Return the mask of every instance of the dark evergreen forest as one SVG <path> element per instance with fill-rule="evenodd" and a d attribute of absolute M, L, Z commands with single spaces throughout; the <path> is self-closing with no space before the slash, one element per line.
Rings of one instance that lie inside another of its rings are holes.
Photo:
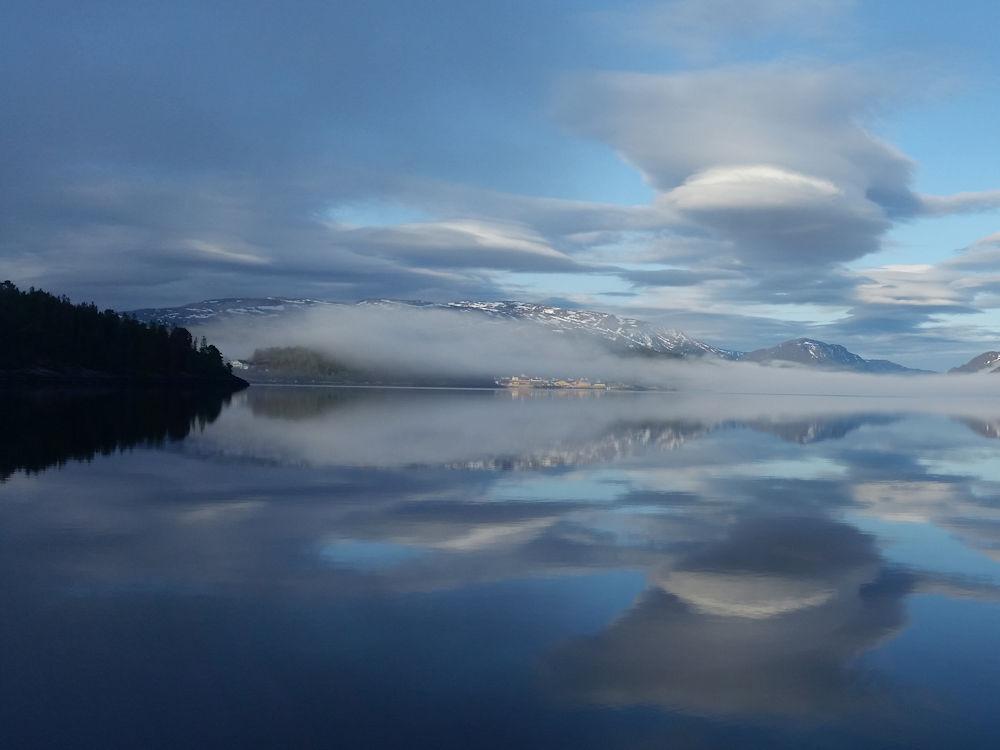
<path fill-rule="evenodd" d="M 94 375 L 143 380 L 217 380 L 243 384 L 231 371 L 218 349 L 204 340 L 196 342 L 188 330 L 143 323 L 109 309 L 101 311 L 94 304 L 74 304 L 70 300 L 33 288 L 24 292 L 8 280 L 0 284 L 0 375 L 24 377 L 50 375 L 83 377 Z"/>

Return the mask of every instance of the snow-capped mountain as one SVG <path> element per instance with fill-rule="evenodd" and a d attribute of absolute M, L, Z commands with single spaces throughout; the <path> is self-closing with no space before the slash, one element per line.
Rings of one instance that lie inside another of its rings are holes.
<path fill-rule="evenodd" d="M 462 301 L 443 304 L 386 300 L 367 300 L 358 304 L 371 305 L 410 305 L 485 315 L 498 320 L 529 321 L 543 326 L 558 334 L 576 334 L 601 338 L 615 348 L 634 352 L 683 357 L 695 357 L 710 356 L 725 359 L 738 359 L 741 353 L 718 348 L 693 338 L 676 329 L 662 328 L 646 322 L 602 312 L 564 308 L 543 304 L 509 301 L 492 302 Z"/>
<path fill-rule="evenodd" d="M 224 319 L 268 319 L 299 314 L 325 306 L 339 306 L 432 309 L 487 317 L 493 320 L 535 324 L 561 336 L 572 336 L 587 340 L 599 340 L 613 350 L 624 353 L 677 358 L 705 358 L 728 360 L 742 360 L 773 365 L 790 364 L 817 369 L 850 371 L 866 373 L 908 373 L 923 372 L 885 360 L 864 358 L 839 345 L 808 338 L 793 339 L 772 347 L 746 353 L 719 348 L 693 338 L 678 330 L 657 326 L 648 322 L 597 311 L 572 309 L 552 305 L 511 301 L 463 301 L 443 303 L 383 299 L 370 299 L 355 303 L 332 302 L 305 298 L 262 297 L 207 300 L 178 307 L 135 310 L 131 314 L 143 321 L 195 328 Z M 1000 368 L 1000 352 L 987 352 L 956 371 L 964 372 Z"/>
<path fill-rule="evenodd" d="M 133 310 L 128 313 L 142 322 L 149 323 L 154 322 L 177 327 L 192 327 L 227 318 L 271 318 L 309 309 L 317 306 L 340 305 L 341 303 L 302 298 L 263 297 L 265 298 L 230 298 L 207 300 L 177 307 L 161 308 L 146 308 Z"/>
<path fill-rule="evenodd" d="M 1000 352 L 996 351 L 987 351 L 973 358 L 963 365 L 953 368 L 948 372 L 955 373 L 1000 372 Z"/>
<path fill-rule="evenodd" d="M 477 310 L 489 315 L 520 320 L 533 320 L 560 333 L 583 332 L 602 337 L 610 342 L 623 345 L 629 349 L 691 357 L 712 356 L 724 359 L 739 359 L 740 353 L 715 347 L 691 337 L 679 330 L 659 327 L 636 319 L 624 318 L 601 312 L 568 309 L 538 304 L 515 302 L 476 302 L 467 301 L 445 304 L 448 309 Z"/>
<path fill-rule="evenodd" d="M 725 359 L 738 359 L 741 354 L 712 346 L 677 330 L 659 327 L 642 321 L 601 312 L 569 309 L 549 305 L 509 301 L 495 302 L 464 301 L 447 303 L 372 299 L 358 302 L 356 306 L 379 307 L 414 307 L 488 316 L 493 319 L 536 323 L 558 334 L 597 338 L 619 351 L 676 357 L 700 357 L 707 356 Z M 236 318 L 270 318 L 291 315 L 321 306 L 345 304 L 318 300 L 265 297 L 209 300 L 172 308 L 151 308 L 132 311 L 132 315 L 144 322 L 157 322 L 173 326 L 196 327 L 218 320 Z"/>
<path fill-rule="evenodd" d="M 799 338 L 784 342 L 774 347 L 756 350 L 743 355 L 743 359 L 764 364 L 791 363 L 812 368 L 870 373 L 894 373 L 921 372 L 887 360 L 867 360 L 840 345 L 828 343 L 808 338 Z"/>

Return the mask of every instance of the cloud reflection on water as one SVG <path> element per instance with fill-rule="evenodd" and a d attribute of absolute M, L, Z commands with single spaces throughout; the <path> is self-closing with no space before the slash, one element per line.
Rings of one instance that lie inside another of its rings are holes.
<path fill-rule="evenodd" d="M 775 716 L 811 720 L 885 712 L 887 700 L 909 705 L 889 675 L 872 674 L 863 657 L 906 629 L 908 597 L 920 591 L 980 601 L 998 599 L 998 483 L 981 460 L 997 445 L 968 423 L 990 413 L 983 403 L 934 404 L 932 414 L 902 400 L 694 398 L 677 394 L 607 394 L 599 398 L 536 397 L 518 401 L 506 393 L 474 392 L 252 388 L 197 434 L 164 450 L 145 450 L 31 476 L 14 474 L 3 487 L 10 501 L 0 505 L 0 578 L 15 602 L 96 594 L 118 598 L 148 591 L 164 597 L 248 597 L 279 607 L 290 600 L 319 604 L 352 597 L 390 600 L 416 593 L 465 592 L 503 582 L 581 579 L 622 571 L 643 577 L 645 589 L 613 619 L 587 634 L 568 634 L 534 656 L 549 695 L 586 706 L 647 706 L 700 716 Z M 893 560 L 892 550 L 858 519 L 941 528 L 982 561 L 979 577 Z"/>

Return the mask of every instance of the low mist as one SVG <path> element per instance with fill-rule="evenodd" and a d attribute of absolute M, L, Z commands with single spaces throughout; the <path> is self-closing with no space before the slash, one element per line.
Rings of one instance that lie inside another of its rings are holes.
<path fill-rule="evenodd" d="M 765 365 L 709 359 L 679 360 L 643 354 L 613 353 L 599 340 L 591 340 L 569 333 L 560 333 L 537 322 L 478 317 L 468 312 L 404 306 L 343 306 L 316 308 L 285 317 L 265 319 L 227 319 L 199 328 L 196 333 L 207 335 L 230 358 L 247 359 L 258 349 L 273 347 L 306 347 L 344 365 L 359 369 L 428 376 L 488 378 L 517 375 L 557 378 L 583 378 L 650 388 L 727 393 L 898 397 L 915 398 L 1000 395 L 1000 374 L 936 374 L 876 375 L 822 370 L 793 365 Z"/>

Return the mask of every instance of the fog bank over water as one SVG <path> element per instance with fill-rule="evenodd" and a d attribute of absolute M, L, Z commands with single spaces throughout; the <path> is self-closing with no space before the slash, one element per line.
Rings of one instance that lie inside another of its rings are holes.
<path fill-rule="evenodd" d="M 300 727 L 318 726 L 353 747 L 383 747 L 378 721 L 411 713 L 400 748 L 438 728 L 427 747 L 468 747 L 468 723 L 490 718 L 507 747 L 512 705 L 540 718 L 556 737 L 580 731 L 565 748 L 607 747 L 607 736 L 623 737 L 641 713 L 651 747 L 675 746 L 674 737 L 693 738 L 705 747 L 987 747 L 995 734 L 996 632 L 1000 617 L 999 399 L 732 395 L 699 392 L 535 391 L 254 386 L 173 440 L 101 449 L 129 419 L 98 420 L 83 407 L 53 420 L 58 402 L 29 423 L 45 435 L 62 428 L 80 459 L 36 472 L 30 463 L 0 484 L 0 587 L 12 604 L 1 628 L 0 735 L 46 736 L 33 705 L 70 717 L 103 749 L 109 717 L 128 717 L 136 704 L 154 705 L 152 729 L 173 741 L 177 730 L 255 742 L 263 731 L 246 716 L 280 721 L 280 735 L 311 743 Z M 714 743 L 720 727 L 743 735 Z M 766 730 L 787 743 L 744 734 Z M 185 737 L 162 747 L 202 745 Z M 111 397 L 97 408 L 130 407 Z M 537 732 L 511 742 L 531 747 Z"/>
<path fill-rule="evenodd" d="M 942 374 L 874 375 L 831 371 L 795 366 L 763 366 L 748 362 L 733 362 L 710 359 L 686 360 L 611 352 L 601 341 L 549 329 L 535 323 L 482 317 L 463 312 L 405 306 L 371 306 L 334 305 L 276 319 L 231 319 L 214 322 L 196 331 L 210 336 L 229 358 L 249 358 L 259 347 L 300 346 L 315 350 L 340 363 L 363 369 L 427 376 L 439 375 L 487 378 L 516 374 L 544 377 L 585 377 L 645 387 L 739 393 L 880 396 L 920 398 L 960 396 L 992 397 L 1000 394 L 1000 376 L 990 374 L 957 376 Z"/>
<path fill-rule="evenodd" d="M 761 440 L 805 444 L 837 439 L 866 426 L 887 425 L 922 413 L 946 418 L 958 434 L 975 440 L 1000 435 L 1000 399 L 968 398 L 951 399 L 813 396 L 781 396 L 693 393 L 633 392 L 432 390 L 257 386 L 236 397 L 233 409 L 226 410 L 212 428 L 187 442 L 192 449 L 231 457 L 300 466 L 348 465 L 377 467 L 444 466 L 468 468 L 523 469 L 594 464 L 612 460 L 663 454 L 707 435 L 735 429 L 757 432 Z"/>

